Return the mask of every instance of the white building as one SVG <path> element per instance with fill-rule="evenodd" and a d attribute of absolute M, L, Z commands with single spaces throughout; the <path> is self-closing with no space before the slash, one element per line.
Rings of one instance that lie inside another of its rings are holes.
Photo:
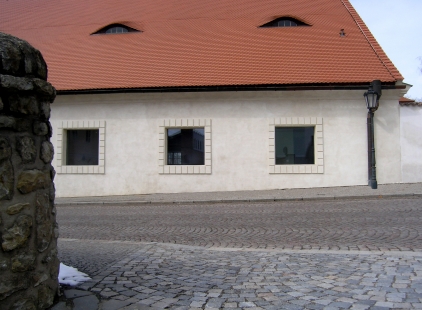
<path fill-rule="evenodd" d="M 400 122 L 401 144 L 402 176 L 402 181 L 408 183 L 422 182 L 422 103 L 405 98 L 400 98 Z"/>
<path fill-rule="evenodd" d="M 399 98 L 407 91 L 402 76 L 387 57 L 348 0 L 317 0 L 209 1 L 177 0 L 116 2 L 109 0 L 55 2 L 41 0 L 22 7 L 12 1 L 3 3 L 0 15 L 0 30 L 25 39 L 41 51 L 49 67 L 49 80 L 57 89 L 58 95 L 52 107 L 53 142 L 56 152 L 54 163 L 57 173 L 55 181 L 58 196 L 64 197 L 182 192 L 252 190 L 359 185 L 368 184 L 367 111 L 363 96 L 372 80 L 381 80 L 383 89 L 379 108 L 375 115 L 376 162 L 378 183 L 401 183 L 409 173 L 402 164 Z"/>

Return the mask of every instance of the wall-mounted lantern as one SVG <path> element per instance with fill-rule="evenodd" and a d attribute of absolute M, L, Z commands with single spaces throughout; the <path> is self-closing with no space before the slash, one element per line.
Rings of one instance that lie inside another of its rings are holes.
<path fill-rule="evenodd" d="M 381 87 L 381 80 L 375 80 L 371 82 L 371 83 L 367 92 L 363 93 L 368 111 L 367 121 L 368 141 L 368 185 L 373 189 L 377 189 L 376 169 L 375 160 L 375 151 L 374 128 L 374 112 L 378 109 L 379 105 L 379 100 L 382 94 Z"/>

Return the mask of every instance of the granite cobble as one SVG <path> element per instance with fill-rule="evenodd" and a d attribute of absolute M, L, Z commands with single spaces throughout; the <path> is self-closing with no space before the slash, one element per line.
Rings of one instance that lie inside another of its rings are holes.
<path fill-rule="evenodd" d="M 94 293 L 104 301 L 112 302 L 122 308 L 132 305 L 137 307 L 144 306 L 157 309 L 344 309 L 419 308 L 422 301 L 421 287 L 422 283 L 422 253 L 414 252 L 383 252 L 363 253 L 356 251 L 340 253 L 329 251 L 311 251 L 307 252 L 287 250 L 264 251 L 256 250 L 209 249 L 201 247 L 153 243 L 132 243 L 133 252 L 121 260 L 109 265 L 108 271 L 77 287 Z M 83 252 L 100 247 L 103 241 L 61 239 L 59 245 L 61 249 L 71 248 L 73 252 Z M 130 273 L 131 277 L 117 285 L 118 279 Z M 224 278 L 214 278 L 212 271 L 218 270 Z M 263 274 L 256 264 L 273 271 Z M 391 285 L 376 285 L 385 282 L 386 278 Z M 132 296 L 123 300 L 121 296 Z M 109 247 L 117 243 L 107 243 Z M 399 283 L 402 287 L 393 287 Z M 125 304 L 116 302 L 125 301 Z"/>
<path fill-rule="evenodd" d="M 190 205 L 120 206 L 58 206 L 60 228 L 59 253 L 61 261 L 91 275 L 92 280 L 73 288 L 65 288 L 92 294 L 71 296 L 68 301 L 57 304 L 54 309 L 80 309 L 74 306 L 88 300 L 93 309 L 180 309 L 417 309 L 422 307 L 422 246 L 420 222 L 422 215 L 421 198 L 406 199 L 386 199 L 306 202 Z"/>
<path fill-rule="evenodd" d="M 207 247 L 230 248 L 311 250 L 405 251 L 422 251 L 422 226 L 420 222 L 422 215 L 422 198 L 410 198 L 408 199 L 362 199 L 337 201 L 250 203 L 140 205 L 136 206 L 85 205 L 59 206 L 57 217 L 60 228 L 60 237 L 67 238 L 123 241 L 172 243 Z"/>

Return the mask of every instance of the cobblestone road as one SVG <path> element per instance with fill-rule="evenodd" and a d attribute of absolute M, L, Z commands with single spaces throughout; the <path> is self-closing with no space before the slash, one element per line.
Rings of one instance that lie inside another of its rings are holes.
<path fill-rule="evenodd" d="M 63 261 L 86 272 L 92 277 L 92 281 L 84 283 L 79 287 L 98 295 L 102 302 L 102 309 L 143 309 L 147 306 L 156 309 L 191 310 L 206 309 L 266 309 L 271 310 L 290 309 L 294 310 L 307 309 L 323 309 L 327 310 L 348 309 L 371 309 L 376 310 L 399 309 L 422 309 L 422 253 L 409 254 L 409 252 L 371 252 L 364 254 L 354 251 L 316 251 L 272 250 L 210 249 L 198 247 L 154 243 L 150 244 L 122 243 L 103 241 L 61 239 L 59 245 Z M 119 250 L 123 250 L 119 261 L 116 254 Z M 106 268 L 98 270 L 97 261 Z M 76 257 L 71 254 L 80 253 Z"/>
<path fill-rule="evenodd" d="M 57 309 L 86 309 L 88 301 L 96 309 L 110 310 L 157 309 L 189 310 L 206 309 L 322 309 L 326 310 L 347 309 L 422 309 L 422 198 L 389 199 L 237 204 L 209 204 L 117 206 L 58 206 L 58 220 L 60 229 L 59 254 L 61 261 L 89 274 L 93 279 L 80 285 L 78 291 L 70 290 L 65 294 L 74 296 L 73 305 L 58 304 Z"/>
<path fill-rule="evenodd" d="M 411 199 L 386 199 L 298 202 L 286 202 L 238 204 L 234 203 L 201 205 L 197 204 L 189 204 L 122 206 L 96 206 L 92 205 L 76 206 L 58 206 L 58 219 L 61 238 L 70 238 L 96 240 L 110 240 L 171 243 L 209 247 L 281 249 L 371 250 L 379 250 L 422 251 L 422 198 Z"/>

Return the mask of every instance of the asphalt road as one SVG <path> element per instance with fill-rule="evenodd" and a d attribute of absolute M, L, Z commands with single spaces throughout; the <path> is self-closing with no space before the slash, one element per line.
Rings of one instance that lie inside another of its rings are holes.
<path fill-rule="evenodd" d="M 255 203 L 176 204 L 127 206 L 123 205 L 88 205 L 58 206 L 57 217 L 61 238 L 96 240 L 147 242 L 154 242 L 211 247 L 267 249 L 288 249 L 390 251 L 422 251 L 422 198 L 407 198 L 403 199 L 369 199 Z"/>

